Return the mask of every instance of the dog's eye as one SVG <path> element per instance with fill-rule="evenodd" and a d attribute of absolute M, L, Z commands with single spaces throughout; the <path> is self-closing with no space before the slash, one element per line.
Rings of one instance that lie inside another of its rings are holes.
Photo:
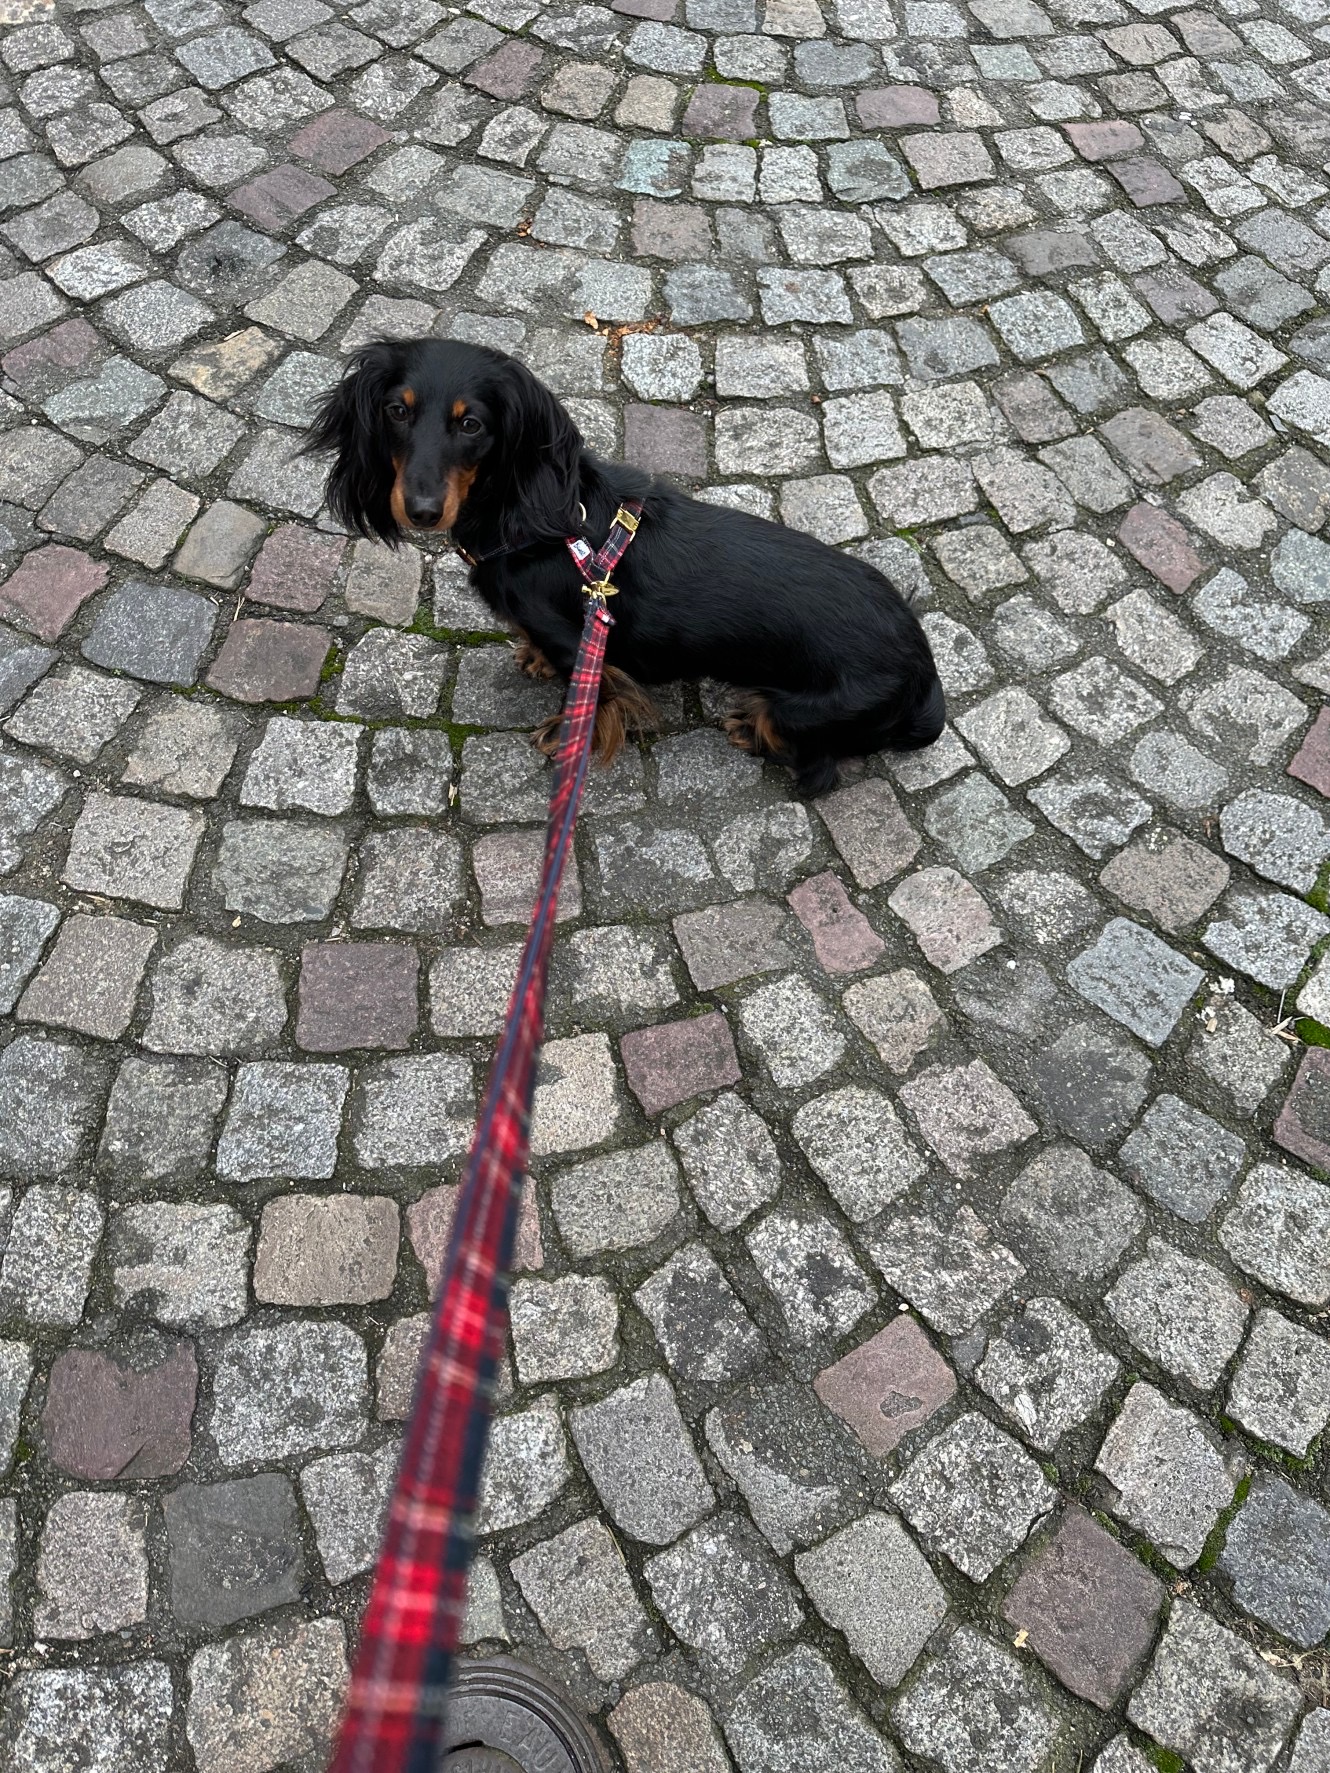
<path fill-rule="evenodd" d="M 390 402 L 385 409 L 390 420 L 400 423 L 406 421 L 409 417 L 409 410 L 403 402 Z"/>
<path fill-rule="evenodd" d="M 483 428 L 482 422 L 475 415 L 467 414 L 459 420 L 459 429 L 469 435 L 475 435 L 481 432 Z"/>

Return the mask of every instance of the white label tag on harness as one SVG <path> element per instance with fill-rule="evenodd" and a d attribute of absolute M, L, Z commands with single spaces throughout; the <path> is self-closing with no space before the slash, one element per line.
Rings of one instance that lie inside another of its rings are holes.
<path fill-rule="evenodd" d="M 589 543 L 581 538 L 568 540 L 569 551 L 579 563 L 584 562 L 592 556 L 593 551 Z"/>

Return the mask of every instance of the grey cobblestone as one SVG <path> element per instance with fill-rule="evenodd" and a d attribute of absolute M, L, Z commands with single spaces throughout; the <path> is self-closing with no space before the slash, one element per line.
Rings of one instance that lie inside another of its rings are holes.
<path fill-rule="evenodd" d="M 347 842 L 339 832 L 296 821 L 234 821 L 223 827 L 215 876 L 227 908 L 273 924 L 321 920 L 329 914 L 340 888 L 347 859 Z"/>
<path fill-rule="evenodd" d="M 862 1460 L 843 1434 L 837 1434 L 805 1385 L 752 1386 L 738 1392 L 706 1417 L 706 1434 L 711 1451 L 741 1491 L 761 1532 L 778 1554 L 815 1542 L 856 1507 L 854 1496 L 862 1474 Z"/>
<path fill-rule="evenodd" d="M 74 889 L 166 909 L 181 908 L 186 883 L 203 830 L 203 819 L 196 813 L 130 798 L 101 794 L 87 798 L 72 836 L 62 878 Z"/>
<path fill-rule="evenodd" d="M 982 1581 L 1024 1540 L 1032 1525 L 1053 1506 L 1056 1494 L 1016 1442 L 975 1413 L 963 1417 L 928 1443 L 893 1487 L 893 1495 L 916 1531 L 974 1581 Z"/>
<path fill-rule="evenodd" d="M 478 1531 L 484 1535 L 536 1519 L 565 1486 L 570 1475 L 564 1431 L 553 1397 L 544 1397 L 532 1408 L 502 1416 L 493 1427 L 483 1476 L 477 1522 Z"/>
<path fill-rule="evenodd" d="M 1242 1338 L 1248 1307 L 1221 1271 L 1209 1264 L 1189 1257 L 1160 1239 L 1150 1239 L 1146 1256 L 1126 1270 L 1106 1298 L 1107 1308 L 1135 1345 L 1167 1370 L 1188 1380 L 1200 1390 L 1211 1390 Z"/>
<path fill-rule="evenodd" d="M 1200 1556 L 1215 1520 L 1232 1499 L 1237 1479 L 1208 1430 L 1191 1411 L 1171 1405 L 1155 1387 L 1139 1381 L 1129 1393 L 1098 1454 L 1095 1467 L 1113 1487 L 1112 1512 L 1150 1538 L 1177 1567 L 1187 1568 Z"/>
<path fill-rule="evenodd" d="M 795 1590 L 752 1526 L 737 1516 L 719 1516 L 696 1527 L 675 1545 L 649 1560 L 644 1572 L 657 1606 L 676 1635 L 696 1652 L 703 1666 L 725 1674 L 736 1675 L 758 1650 L 792 1636 L 804 1618 Z"/>
<path fill-rule="evenodd" d="M 1323 1638 L 1330 1588 L 1327 1584 L 1330 1518 L 1319 1504 L 1298 1494 L 1276 1476 L 1261 1474 L 1254 1482 L 1245 1504 L 1228 1531 L 1219 1565 L 1234 1581 L 1234 1592 L 1243 1608 L 1300 1645 L 1309 1647 Z"/>
<path fill-rule="evenodd" d="M 893 1748 L 883 1740 L 856 1705 L 822 1656 L 803 1644 L 773 1660 L 770 1665 L 747 1684 L 726 1720 L 726 1731 L 743 1773 L 773 1773 L 793 1747 L 809 1769 L 824 1773 L 843 1767 L 849 1773 L 894 1773 L 899 1761 Z"/>
<path fill-rule="evenodd" d="M 840 1338 L 873 1306 L 876 1296 L 838 1228 L 829 1220 L 773 1211 L 745 1235 L 754 1262 L 781 1309 L 790 1334 L 796 1343 L 812 1343 L 816 1338 Z"/>
<path fill-rule="evenodd" d="M 991 1340 L 977 1375 L 978 1382 L 1035 1446 L 1051 1452 L 1063 1434 L 1087 1420 L 1118 1373 L 1118 1362 L 1098 1346 L 1084 1324 L 1054 1298 L 1033 1298 L 1027 1304 L 1022 1314 Z"/>
<path fill-rule="evenodd" d="M 689 1186 L 706 1217 L 720 1230 L 731 1230 L 773 1196 L 780 1184 L 781 1168 L 777 1151 L 766 1124 L 736 1096 L 724 1093 L 676 1129 L 674 1139 Z"/>
<path fill-rule="evenodd" d="M 1241 1266 L 1268 1285 L 1303 1304 L 1318 1305 L 1330 1296 L 1330 1268 L 1322 1238 L 1330 1208 L 1330 1189 L 1303 1174 L 1269 1164 L 1259 1164 L 1247 1175 L 1220 1230 L 1221 1241 Z"/>
<path fill-rule="evenodd" d="M 637 1289 L 633 1299 L 649 1322 L 671 1368 L 685 1379 L 714 1381 L 733 1378 L 751 1369 L 763 1355 L 763 1339 L 713 1258 L 703 1246 L 694 1244 L 679 1251 Z"/>
<path fill-rule="evenodd" d="M 1025 1272 L 1022 1264 L 968 1206 L 962 1206 L 951 1215 L 896 1215 L 882 1222 L 881 1235 L 869 1248 L 874 1261 L 890 1284 L 917 1308 L 932 1326 L 952 1334 L 963 1334 L 998 1301 L 1006 1296 Z"/>
<path fill-rule="evenodd" d="M 514 1287 L 510 1300 L 511 1331 L 519 1380 L 525 1384 L 580 1377 L 607 1370 L 618 1361 L 618 1310 L 612 1291 L 600 1277 L 569 1276 L 557 1281 L 523 1280 Z"/>
<path fill-rule="evenodd" d="M 1294 1689 L 1265 1666 L 1247 1643 L 1186 1601 L 1174 1607 L 1166 1634 L 1141 1689 L 1129 1705 L 1129 1717 L 1163 1745 L 1204 1761 L 1237 1751 L 1254 1760 L 1273 1756 L 1290 1730 L 1299 1708 Z M 1242 1724 L 1232 1731 L 1220 1721 L 1234 1705 L 1242 1707 Z"/>
<path fill-rule="evenodd" d="M 573 1411 L 569 1424 L 580 1455 L 599 1494 L 616 1523 L 635 1538 L 654 1545 L 668 1544 L 709 1511 L 715 1501 L 667 1380 L 658 1375 L 634 1382 L 597 1403 Z"/>
<path fill-rule="evenodd" d="M 247 1225 L 231 1207 L 160 1201 L 127 1206 L 111 1224 L 107 1250 L 115 1292 L 120 1303 L 142 1301 L 157 1321 L 170 1327 L 223 1328 L 238 1322 L 246 1313 L 250 1234 Z"/>
<path fill-rule="evenodd" d="M 1050 1273 L 1061 1275 L 1069 1286 L 1097 1279 L 1114 1265 L 1142 1227 L 1144 1216 L 1139 1200 L 1109 1173 L 1096 1167 L 1076 1147 L 1055 1145 L 1047 1148 L 1016 1177 L 1000 1206 L 998 1218 L 1012 1244 L 1024 1258 L 1041 1262 Z"/>
<path fill-rule="evenodd" d="M 320 1557 L 330 1582 L 338 1583 L 371 1567 L 383 1521 L 400 1450 L 398 1443 L 388 1441 L 373 1454 L 334 1454 L 313 1462 L 302 1471 L 302 1490 L 315 1527 Z"/>
<path fill-rule="evenodd" d="M 13 1209 L 8 1229 L 8 1243 L 0 1274 L 0 1299 L 7 1314 L 37 1325 L 77 1324 L 82 1317 L 90 1283 L 91 1269 L 103 1227 L 103 1214 L 94 1196 L 84 1191 L 40 1182 L 28 1189 Z"/>
<path fill-rule="evenodd" d="M 278 1752 L 291 1761 L 314 1761 L 329 1750 L 347 1680 L 346 1631 L 340 1619 L 320 1618 L 305 1622 L 261 1626 L 199 1651 L 190 1663 L 191 1686 L 185 1727 L 200 1767 L 252 1762 L 264 1755 Z"/>
<path fill-rule="evenodd" d="M 1258 1436 L 1301 1457 L 1311 1440 L 1330 1418 L 1330 1368 L 1322 1342 L 1274 1311 L 1259 1312 L 1229 1393 L 1230 1408 L 1242 1425 Z"/>
<path fill-rule="evenodd" d="M 183 1485 L 171 1495 L 165 1507 L 169 1540 L 170 1584 L 173 1611 L 185 1624 L 203 1628 L 227 1625 L 297 1597 L 304 1564 L 296 1535 L 295 1497 L 288 1481 L 271 1473 L 212 1485 Z"/>
<path fill-rule="evenodd" d="M 583 1650 L 594 1674 L 603 1681 L 621 1678 L 653 1647 L 653 1636 L 616 1543 L 599 1521 L 586 1520 L 514 1559 L 513 1575 L 553 1643 L 562 1648 L 577 1647 Z"/>
<path fill-rule="evenodd" d="M 366 1356 L 360 1337 L 341 1324 L 300 1321 L 269 1329 L 243 1328 L 231 1332 L 218 1358 L 211 1431 L 223 1464 L 233 1467 L 257 1460 L 281 1459 L 294 1453 L 353 1445 L 363 1433 L 366 1392 Z M 262 1376 L 264 1400 L 261 1404 L 253 1383 Z"/>
<path fill-rule="evenodd" d="M 897 1706 L 894 1714 L 906 1746 L 935 1758 L 950 1773 L 969 1767 L 993 1773 L 1003 1767 L 1033 1773 L 1057 1739 L 1058 1722 L 1032 1674 L 1006 1651 L 969 1625 L 958 1628 L 941 1656 L 933 1662 Z M 983 1700 L 973 1710 L 957 1708 L 956 1700 L 965 1691 L 983 1693 Z"/>
<path fill-rule="evenodd" d="M 255 1062 L 240 1069 L 218 1145 L 218 1170 L 224 1175 L 241 1179 L 263 1176 L 326 1178 L 335 1167 L 337 1134 L 349 1080 L 347 1070 L 337 1065 L 305 1065 L 277 1062 Z"/>
<path fill-rule="evenodd" d="M 265 1050 L 273 1043 L 286 1022 L 286 1001 L 277 956 L 261 949 L 235 947 L 200 937 L 185 940 L 158 962 L 151 979 L 153 1009 L 143 1038 L 147 1048 L 161 1053 L 248 1054 Z"/>
<path fill-rule="evenodd" d="M 118 1766 L 136 1765 L 160 1769 L 167 1766 L 173 1701 L 171 1674 L 166 1663 L 149 1659 L 110 1669 L 43 1669 L 23 1672 L 10 1689 L 4 1713 L 4 1736 L 21 1773 L 36 1773 L 55 1753 L 80 1752 L 95 1773 L 117 1773 Z"/>

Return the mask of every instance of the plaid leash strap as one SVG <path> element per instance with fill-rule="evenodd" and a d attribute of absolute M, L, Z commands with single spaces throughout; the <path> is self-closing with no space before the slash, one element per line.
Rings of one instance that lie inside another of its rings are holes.
<path fill-rule="evenodd" d="M 624 505 L 602 550 L 574 557 L 590 589 L 579 651 L 565 701 L 542 873 L 527 938 L 463 1180 L 434 1321 L 419 1373 L 403 1453 L 360 1638 L 341 1735 L 328 1773 L 435 1773 L 453 1662 L 462 1626 L 480 1480 L 492 1411 L 495 1376 L 504 1347 L 508 1274 L 528 1157 L 529 1127 L 557 897 L 585 784 L 609 627 L 610 576 L 632 540 L 643 507 Z"/>

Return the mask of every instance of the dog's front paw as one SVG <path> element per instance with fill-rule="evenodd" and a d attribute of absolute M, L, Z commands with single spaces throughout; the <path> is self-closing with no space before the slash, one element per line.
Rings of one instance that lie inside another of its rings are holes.
<path fill-rule="evenodd" d="M 519 670 L 529 678 L 539 681 L 549 681 L 557 676 L 555 669 L 540 650 L 529 638 L 523 637 L 514 643 L 514 657 Z"/>

